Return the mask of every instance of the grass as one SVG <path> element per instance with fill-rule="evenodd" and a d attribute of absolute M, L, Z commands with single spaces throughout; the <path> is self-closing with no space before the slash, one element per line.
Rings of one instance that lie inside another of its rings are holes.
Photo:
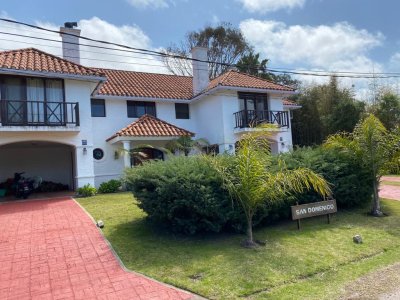
<path fill-rule="evenodd" d="M 381 181 L 381 184 L 384 185 L 400 186 L 400 181 Z"/>
<path fill-rule="evenodd" d="M 211 299 L 333 299 L 342 293 L 342 288 L 351 281 L 369 272 L 400 260 L 400 202 L 386 200 L 382 201 L 384 210 L 389 216 L 382 218 L 374 218 L 366 215 L 366 210 L 342 211 L 333 217 L 331 225 L 326 224 L 326 218 L 320 217 L 302 220 L 302 231 L 297 231 L 295 222 L 286 222 L 256 230 L 255 234 L 258 239 L 267 240 L 267 246 L 252 250 L 242 248 L 238 245 L 244 236 L 237 234 L 225 234 L 202 237 L 184 237 L 166 233 L 154 228 L 145 221 L 145 214 L 137 207 L 131 193 L 119 193 L 79 199 L 79 203 L 96 219 L 101 219 L 106 223 L 103 231 L 124 263 L 128 268 L 147 275 L 164 282 L 189 290 Z M 356 234 L 361 234 L 364 240 L 364 244 L 353 244 L 352 237 Z"/>

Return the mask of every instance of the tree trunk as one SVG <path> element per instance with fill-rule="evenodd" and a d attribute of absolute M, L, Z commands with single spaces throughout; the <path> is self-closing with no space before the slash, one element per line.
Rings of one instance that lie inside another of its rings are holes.
<path fill-rule="evenodd" d="M 373 205 L 371 213 L 374 216 L 382 216 L 383 214 L 381 210 L 379 195 L 379 191 L 378 189 L 379 185 L 379 181 L 378 180 L 374 178 L 373 185 L 374 194 L 373 195 Z"/>
<path fill-rule="evenodd" d="M 248 248 L 252 248 L 258 245 L 253 240 L 252 222 L 253 215 L 249 215 L 247 219 L 247 228 L 246 232 L 247 238 L 243 245 L 243 246 Z"/>

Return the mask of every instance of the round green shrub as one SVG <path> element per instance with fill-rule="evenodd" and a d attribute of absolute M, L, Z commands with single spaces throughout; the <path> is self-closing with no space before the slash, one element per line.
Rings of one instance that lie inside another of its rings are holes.
<path fill-rule="evenodd" d="M 121 186 L 122 185 L 120 180 L 113 179 L 106 182 L 101 183 L 98 189 L 98 192 L 101 193 L 114 193 L 118 191 Z"/>
<path fill-rule="evenodd" d="M 200 157 L 174 157 L 166 161 L 155 161 L 147 162 L 142 165 L 127 170 L 124 179 L 127 189 L 133 192 L 141 207 L 148 215 L 151 220 L 160 223 L 165 227 L 177 232 L 188 234 L 193 234 L 199 232 L 219 232 L 227 223 L 232 207 L 232 201 L 222 187 L 222 182 L 217 173 Z"/>

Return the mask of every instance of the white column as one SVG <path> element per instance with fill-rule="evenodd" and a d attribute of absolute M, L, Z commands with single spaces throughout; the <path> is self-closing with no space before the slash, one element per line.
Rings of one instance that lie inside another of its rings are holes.
<path fill-rule="evenodd" d="M 129 141 L 122 141 L 123 145 L 124 153 L 123 152 L 124 158 L 124 167 L 126 168 L 130 168 L 131 166 L 131 156 L 130 158 L 131 142 Z"/>
<path fill-rule="evenodd" d="M 94 176 L 94 167 L 92 151 L 93 151 L 93 147 L 88 145 L 82 146 L 80 145 L 75 148 L 75 171 L 76 181 L 75 188 L 81 187 L 87 184 L 93 186 L 95 185 Z"/>
<path fill-rule="evenodd" d="M 234 154 L 235 152 L 235 144 L 225 143 L 227 144 L 223 144 L 219 145 L 219 153 L 223 153 Z"/>

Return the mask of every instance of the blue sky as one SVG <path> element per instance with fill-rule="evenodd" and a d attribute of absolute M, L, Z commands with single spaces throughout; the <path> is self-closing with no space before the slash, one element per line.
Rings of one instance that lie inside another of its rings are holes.
<path fill-rule="evenodd" d="M 393 0 L 223 0 L 117 0 L 109 1 L 79 0 L 57 1 L 44 0 L 28 1 L 3 1 L 0 14 L 22 21 L 56 28 L 65 21 L 78 21 L 84 35 L 90 35 L 98 38 L 131 44 L 137 46 L 158 49 L 180 41 L 187 31 L 199 29 L 205 25 L 212 25 L 222 21 L 227 21 L 240 28 L 248 40 L 263 57 L 270 58 L 270 66 L 297 69 L 312 69 L 336 71 L 361 71 L 365 72 L 396 71 L 400 64 L 398 13 L 400 9 L 400 2 Z M 139 70 L 160 71 L 157 67 L 147 65 L 141 59 L 142 65 L 136 66 L 133 59 L 130 65 L 124 65 L 116 63 L 100 62 L 108 67 L 123 68 Z M 100 63 L 95 59 L 114 60 L 99 54 L 87 53 L 85 57 L 92 58 L 84 64 L 95 65 Z M 5 41 L 1 43 L 6 47 L 21 48 L 27 45 Z M 56 48 L 43 48 L 44 50 L 58 53 Z M 8 27 L 3 30 L 13 30 Z"/>

